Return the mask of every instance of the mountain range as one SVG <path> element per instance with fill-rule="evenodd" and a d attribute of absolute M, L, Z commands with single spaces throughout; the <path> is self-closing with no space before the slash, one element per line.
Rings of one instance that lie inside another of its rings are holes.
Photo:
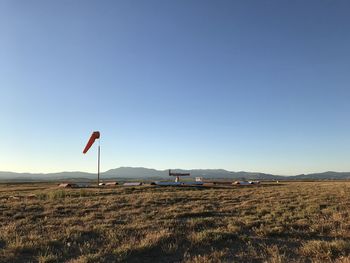
<path fill-rule="evenodd" d="M 285 176 L 254 172 L 246 172 L 242 171 L 236 172 L 229 171 L 222 169 L 194 169 L 190 170 L 174 169 L 173 172 L 190 173 L 192 178 L 197 177 L 202 177 L 206 179 L 221 179 L 244 180 L 341 180 L 350 179 L 350 172 L 334 172 L 330 171 L 322 173 L 304 174 L 292 176 Z M 92 173 L 78 172 L 42 173 L 24 173 L 4 172 L 0 172 L 0 180 L 5 181 L 44 181 L 67 180 L 91 180 L 96 179 L 96 174 Z M 169 179 L 168 170 L 159 170 L 140 167 L 120 167 L 118 168 L 109 170 L 100 174 L 101 179 L 114 179 L 118 180 L 127 179 L 139 179 L 158 180 Z"/>

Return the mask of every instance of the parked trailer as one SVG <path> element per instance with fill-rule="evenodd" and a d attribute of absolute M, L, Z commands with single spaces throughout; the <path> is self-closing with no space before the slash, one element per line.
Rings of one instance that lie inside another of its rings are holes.
<path fill-rule="evenodd" d="M 114 186 L 118 185 L 118 182 L 108 182 L 107 181 L 106 186 Z"/>
<path fill-rule="evenodd" d="M 85 188 L 90 187 L 90 184 L 86 183 L 62 183 L 58 185 L 58 187 L 65 188 Z"/>
<path fill-rule="evenodd" d="M 126 186 L 138 186 L 142 185 L 142 182 L 127 182 L 122 185 Z"/>
<path fill-rule="evenodd" d="M 91 186 L 90 183 L 76 183 L 76 187 L 79 188 L 87 188 Z"/>

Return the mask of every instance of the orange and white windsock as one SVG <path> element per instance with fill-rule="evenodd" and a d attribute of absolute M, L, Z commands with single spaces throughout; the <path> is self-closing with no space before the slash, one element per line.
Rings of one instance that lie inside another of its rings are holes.
<path fill-rule="evenodd" d="M 98 131 L 94 131 L 91 136 L 85 147 L 83 151 L 84 154 L 89 150 L 95 141 L 95 140 L 100 138 L 100 132 Z"/>

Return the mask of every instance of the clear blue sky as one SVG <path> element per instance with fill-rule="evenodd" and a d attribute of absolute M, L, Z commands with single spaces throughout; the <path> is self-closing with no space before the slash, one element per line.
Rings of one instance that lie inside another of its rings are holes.
<path fill-rule="evenodd" d="M 345 0 L 291 1 L 204 1 L 200 0 L 154 1 L 77 1 L 31 1 L 1 0 L 0 5 L 0 139 L 0 170 L 24 172 L 96 171 L 96 146 L 85 156 L 82 151 L 92 131 L 101 130 L 102 170 L 123 166 L 142 166 L 160 169 L 175 168 L 218 168 L 286 174 L 309 173 L 329 170 L 350 171 L 350 2 Z"/>

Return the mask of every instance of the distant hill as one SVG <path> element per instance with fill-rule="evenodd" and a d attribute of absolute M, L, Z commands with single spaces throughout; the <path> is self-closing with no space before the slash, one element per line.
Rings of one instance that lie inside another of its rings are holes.
<path fill-rule="evenodd" d="M 350 172 L 334 172 L 330 171 L 322 173 L 304 174 L 293 176 L 285 176 L 268 174 L 264 173 L 248 172 L 241 171 L 237 172 L 228 171 L 223 169 L 196 169 L 190 170 L 174 169 L 173 172 L 191 173 L 191 177 L 202 177 L 208 179 L 221 179 L 244 180 L 339 180 L 350 179 Z M 0 180 L 13 181 L 38 181 L 71 180 L 92 180 L 96 179 L 96 174 L 90 173 L 80 172 L 75 172 L 45 173 L 24 173 L 0 172 Z M 101 173 L 101 179 L 152 179 L 156 180 L 163 179 L 169 179 L 168 170 L 159 170 L 140 167 L 119 167 L 121 168 L 112 169 L 105 172 Z"/>
<path fill-rule="evenodd" d="M 248 179 L 271 180 L 280 180 L 286 178 L 283 176 L 279 176 L 268 174 L 260 173 L 238 172 L 233 172 L 222 169 L 195 169 L 189 170 L 177 169 L 173 169 L 172 172 L 190 173 L 192 177 L 201 177 L 209 179 Z M 113 169 L 103 173 L 103 176 L 110 177 L 136 178 L 169 178 L 168 170 L 158 170 L 139 167 L 140 168 L 124 167 L 119 167 L 121 168 Z"/>
<path fill-rule="evenodd" d="M 239 171 L 241 172 L 234 172 L 221 169 L 203 169 L 185 170 L 175 169 L 174 171 L 180 172 L 183 173 L 189 172 L 192 176 L 215 179 L 247 179 L 268 180 L 278 180 L 286 178 L 283 176 L 279 176 L 270 174 L 247 172 Z"/>
<path fill-rule="evenodd" d="M 75 179 L 92 179 L 96 178 L 96 174 L 87 173 L 83 172 L 71 172 L 49 173 L 24 173 L 4 172 L 0 172 L 0 180 L 19 181 L 41 181 L 54 180 Z"/>
<path fill-rule="evenodd" d="M 331 180 L 329 179 L 335 180 L 344 179 L 342 180 L 349 179 L 350 179 L 350 172 L 336 172 L 330 171 L 322 173 L 307 174 L 303 174 L 291 177 L 300 180 L 306 180 L 310 179 L 317 180 L 327 180 L 325 179 Z"/>
<path fill-rule="evenodd" d="M 103 177 L 114 177 L 119 178 L 117 177 L 128 178 L 163 178 L 167 176 L 168 174 L 168 170 L 163 171 L 159 170 L 140 167 L 119 167 L 121 168 L 112 169 L 107 171 L 103 173 L 102 174 Z"/>

